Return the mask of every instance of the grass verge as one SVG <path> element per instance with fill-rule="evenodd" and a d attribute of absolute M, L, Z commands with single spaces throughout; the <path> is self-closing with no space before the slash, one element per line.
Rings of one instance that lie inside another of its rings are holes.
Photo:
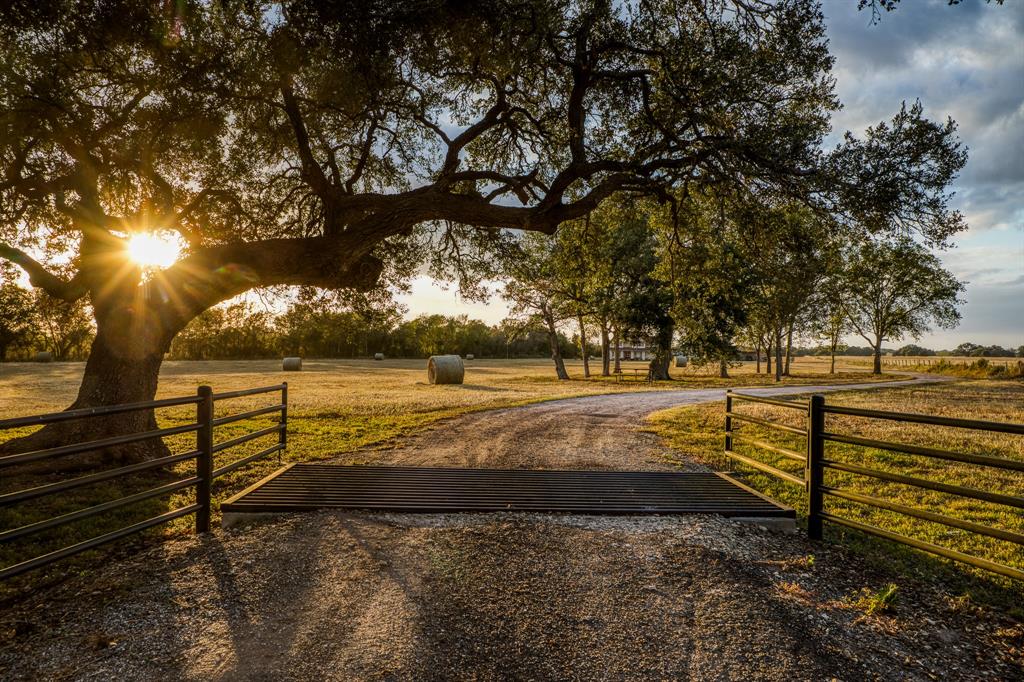
<path fill-rule="evenodd" d="M 211 384 L 218 393 L 289 381 L 289 446 L 282 458 L 267 457 L 217 479 L 213 487 L 215 523 L 221 502 L 287 463 L 335 460 L 353 464 L 367 461 L 365 451 L 444 420 L 475 411 L 517 406 L 548 400 L 589 395 L 652 390 L 671 390 L 772 384 L 770 376 L 755 373 L 751 362 L 732 369 L 732 377 L 726 380 L 694 368 L 674 371 L 674 381 L 651 383 L 595 377 L 584 381 L 581 363 L 568 363 L 573 381 L 559 382 L 548 361 L 474 361 L 467 364 L 466 384 L 434 387 L 426 383 L 423 361 L 394 360 L 382 363 L 371 361 L 307 361 L 302 373 L 282 373 L 279 363 L 269 361 L 167 362 L 162 373 L 158 398 L 193 394 L 199 384 Z M 155 498 L 0 545 L 0 566 L 7 566 L 132 524 L 194 502 L 194 491 L 190 489 L 161 498 Z M 80 363 L 31 364 L 0 365 L 0 418 L 63 409 L 73 398 L 81 375 Z M 135 475 L 0 509 L 0 529 L 15 528 L 135 493 L 194 475 L 194 463 L 188 460 L 167 471 Z M 41 584 L 56 581 L 116 554 L 132 553 L 154 540 L 191 533 L 195 520 L 189 516 L 0 585 L 0 602 Z M 894 375 L 873 376 L 857 370 L 828 375 L 822 362 L 797 362 L 783 384 L 796 385 L 882 381 L 902 378 Z M 88 471 L 21 474 L 8 469 L 0 482 L 0 492 L 24 489 L 94 472 Z M 272 425 L 275 418 L 263 417 L 216 428 L 217 443 Z M 217 417 L 273 404 L 276 393 L 217 403 Z M 272 434 L 217 455 L 216 467 L 266 448 L 277 436 Z M 160 427 L 180 426 L 195 420 L 193 407 L 162 409 L 157 416 Z M 184 452 L 194 446 L 192 433 L 166 439 L 173 452 Z M 4 440 L 30 432 L 25 429 L 3 433 Z M 643 363 L 623 363 L 628 375 Z"/>
<path fill-rule="evenodd" d="M 1024 383 L 1009 381 L 964 381 L 832 394 L 825 398 L 831 404 L 1009 422 L 1024 422 Z M 826 539 L 846 544 L 878 567 L 903 575 L 911 574 L 945 583 L 950 589 L 970 595 L 972 599 L 1007 609 L 1017 617 L 1024 617 L 1024 587 L 1015 581 L 914 550 L 909 547 L 826 523 Z M 673 449 L 669 461 L 698 460 L 719 470 L 734 471 L 747 484 L 805 515 L 807 498 L 802 488 L 755 470 L 723 455 L 724 404 L 719 402 L 663 411 L 651 416 L 650 427 Z M 828 458 L 915 477 L 1019 496 L 1024 488 L 1024 477 L 1021 473 L 830 442 L 825 445 Z M 1012 435 L 830 415 L 825 430 L 892 442 L 902 442 L 955 451 L 1024 460 L 1024 438 Z M 909 506 L 1023 534 L 1024 514 L 1018 508 L 953 496 L 949 494 L 827 470 L 825 484 Z M 825 509 L 851 519 L 1024 570 L 1024 549 L 1019 545 L 827 496 Z M 803 464 L 749 444 L 751 438 L 799 452 L 806 451 L 805 438 L 744 422 L 736 430 L 735 451 L 801 476 Z M 802 412 L 774 406 L 736 402 L 738 412 L 803 427 L 806 416 Z"/>

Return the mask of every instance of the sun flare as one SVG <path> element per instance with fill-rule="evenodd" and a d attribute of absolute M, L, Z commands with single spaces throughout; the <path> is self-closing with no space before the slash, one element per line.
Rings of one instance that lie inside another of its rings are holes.
<path fill-rule="evenodd" d="M 180 245 L 172 235 L 152 232 L 144 232 L 132 235 L 128 241 L 127 250 L 132 261 L 144 268 L 166 268 L 176 262 L 180 255 Z"/>

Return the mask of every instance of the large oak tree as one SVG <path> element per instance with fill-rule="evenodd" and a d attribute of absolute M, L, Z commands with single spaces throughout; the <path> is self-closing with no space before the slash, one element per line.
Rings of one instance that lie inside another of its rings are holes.
<path fill-rule="evenodd" d="M 726 182 L 793 195 L 821 203 L 843 201 L 861 225 L 923 224 L 942 239 L 960 221 L 946 210 L 944 188 L 961 164 L 952 126 L 931 125 L 916 109 L 863 141 L 850 137 L 829 155 L 820 149 L 835 102 L 822 17 L 812 0 L 637 0 L 623 3 L 593 0 L 405 0 L 141 3 L 127 0 L 21 1 L 0 8 L 0 255 L 24 268 L 35 286 L 62 300 L 89 299 L 98 328 L 74 408 L 152 398 L 161 361 L 175 335 L 203 310 L 255 287 L 293 285 L 366 290 L 383 287 L 408 273 L 420 248 L 438 242 L 457 245 L 509 229 L 553 233 L 563 221 L 582 217 L 615 192 L 666 197 L 681 186 Z M 177 264 L 145 274 L 126 257 L 126 238 L 151 229 L 175 230 L 187 246 Z M 117 419 L 47 428 L 11 447 L 39 447 L 62 440 L 154 426 L 153 415 L 142 412 Z M 61 253 L 72 256 L 73 275 L 57 276 L 44 256 Z M 450 240 L 427 239 L 427 228 L 448 230 Z"/>
<path fill-rule="evenodd" d="M 881 374 L 881 350 L 883 342 L 909 336 L 916 340 L 934 324 L 949 330 L 960 322 L 959 306 L 966 286 L 943 268 L 939 258 L 920 245 L 907 238 L 893 243 L 866 240 L 849 248 L 847 263 L 840 277 L 843 288 L 842 303 L 853 330 L 868 342 L 873 350 L 873 374 Z"/>

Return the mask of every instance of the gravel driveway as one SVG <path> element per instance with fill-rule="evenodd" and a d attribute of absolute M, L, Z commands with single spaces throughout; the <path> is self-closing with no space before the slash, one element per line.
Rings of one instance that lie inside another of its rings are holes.
<path fill-rule="evenodd" d="M 726 389 L 692 389 L 676 391 L 651 391 L 593 396 L 544 402 L 522 407 L 479 412 L 444 421 L 401 441 L 395 446 L 367 458 L 365 453 L 356 456 L 372 463 L 417 466 L 445 466 L 505 468 L 673 470 L 659 454 L 664 451 L 655 434 L 637 429 L 651 412 L 678 406 L 724 400 Z M 752 395 L 781 396 L 806 393 L 902 386 L 933 382 L 944 378 L 918 376 L 909 380 L 828 386 L 789 386 L 739 389 Z M 692 470 L 704 470 L 693 463 Z"/>
<path fill-rule="evenodd" d="M 841 549 L 715 517 L 594 517 L 533 514 L 415 515 L 320 512 L 169 542 L 33 597 L 0 618 L 0 679 L 193 680 L 814 680 L 1021 679 L 1022 626 L 900 577 L 874 573 Z M 671 406 L 721 398 L 723 390 L 696 390 L 592 397 L 477 414 L 452 420 L 393 449 L 365 453 L 383 463 L 518 467 L 659 468 L 655 436 L 635 430 L 644 414 Z M 901 585 L 896 610 L 892 615 L 868 617 L 850 605 L 862 587 L 878 588 L 894 579 Z M 830 390 L 827 386 L 756 390 L 771 394 Z"/>

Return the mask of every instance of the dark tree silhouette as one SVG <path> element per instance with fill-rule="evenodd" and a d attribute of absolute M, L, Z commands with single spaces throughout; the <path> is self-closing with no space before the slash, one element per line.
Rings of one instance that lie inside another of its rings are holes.
<path fill-rule="evenodd" d="M 508 228 L 553 233 L 563 221 L 585 216 L 614 192 L 668 197 L 677 187 L 726 182 L 826 203 L 848 202 L 867 225 L 932 220 L 922 230 L 941 237 L 959 218 L 946 210 L 943 189 L 959 166 L 953 131 L 907 110 L 903 125 L 853 140 L 827 156 L 819 147 L 836 103 L 821 14 L 812 0 L 620 3 L 508 2 L 385 1 L 244 3 L 20 0 L 0 7 L 0 255 L 24 268 L 35 286 L 66 302 L 88 297 L 98 327 L 74 408 L 144 400 L 154 396 L 161 359 L 178 331 L 207 308 L 255 287 L 294 285 L 363 290 L 381 287 L 411 272 L 428 228 L 445 228 L 457 241 Z M 188 247 L 174 266 L 147 274 L 129 260 L 124 245 L 131 234 L 158 228 L 177 232 Z M 153 415 L 144 413 L 43 429 L 11 449 L 153 427 Z M 32 253 L 72 254 L 75 271 L 62 278 Z"/>

